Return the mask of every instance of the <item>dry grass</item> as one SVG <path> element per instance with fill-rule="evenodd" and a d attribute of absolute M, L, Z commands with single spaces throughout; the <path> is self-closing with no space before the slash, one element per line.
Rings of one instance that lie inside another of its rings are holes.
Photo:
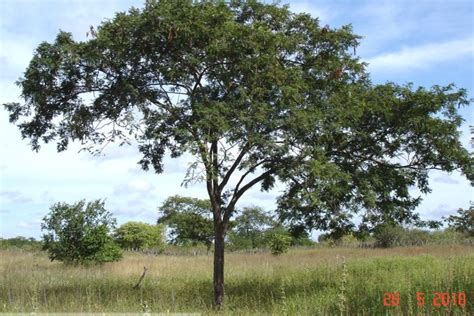
<path fill-rule="evenodd" d="M 230 253 L 226 255 L 226 312 L 242 314 L 270 313 L 281 314 L 309 314 L 358 313 L 370 315 L 392 311 L 406 314 L 417 311 L 415 295 L 418 290 L 429 294 L 438 291 L 465 291 L 468 296 L 468 305 L 463 309 L 453 306 L 448 307 L 450 312 L 463 314 L 472 312 L 474 268 L 474 248 L 466 246 L 430 246 L 384 249 L 331 248 L 295 249 L 285 255 L 277 257 L 267 253 L 257 254 L 242 254 Z M 0 288 L 0 312 L 142 312 L 146 311 L 163 312 L 197 312 L 212 313 L 212 256 L 148 256 L 128 253 L 122 261 L 94 267 L 75 267 L 49 261 L 44 253 L 1 251 L 0 256 L 0 271 L 2 276 Z M 402 294 L 401 307 L 388 308 L 381 305 L 384 291 L 398 291 Z M 131 289 L 143 271 L 143 265 L 149 270 L 140 290 Z"/>

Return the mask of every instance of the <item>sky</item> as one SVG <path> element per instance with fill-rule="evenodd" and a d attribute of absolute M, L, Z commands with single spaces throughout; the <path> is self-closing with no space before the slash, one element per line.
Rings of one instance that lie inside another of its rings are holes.
<path fill-rule="evenodd" d="M 80 151 L 79 145 L 73 145 L 65 152 L 57 153 L 54 144 L 43 146 L 39 153 L 31 151 L 27 140 L 22 140 L 18 129 L 8 122 L 8 114 L 2 106 L 0 110 L 0 237 L 24 236 L 37 238 L 41 236 L 40 223 L 52 204 L 59 202 L 73 203 L 80 200 L 106 199 L 106 208 L 115 215 L 119 224 L 132 220 L 155 223 L 158 215 L 157 209 L 167 197 L 177 194 L 205 198 L 207 193 L 202 183 L 186 187 L 181 186 L 190 158 L 185 156 L 177 159 L 166 158 L 164 174 L 141 171 L 137 164 L 140 156 L 136 147 L 109 146 L 104 151 L 104 156 L 96 157 Z M 368 70 L 374 83 L 396 82 L 401 84 L 411 82 L 416 86 L 445 85 L 452 82 L 458 87 L 466 88 L 472 99 L 474 92 L 474 3 L 467 0 L 433 1 L 280 1 L 289 4 L 293 12 L 307 12 L 320 19 L 321 24 L 336 27 L 352 23 L 354 33 L 364 36 L 356 53 L 369 65 Z M 96 26 L 105 19 L 112 18 L 115 12 L 124 11 L 132 6 L 142 7 L 144 1 L 122 0 L 0 0 L 0 103 L 20 101 L 20 90 L 14 83 L 23 73 L 32 57 L 35 48 L 43 41 L 52 42 L 60 29 L 72 33 L 76 40 L 85 40 L 90 25 Z M 417 210 L 425 219 L 439 219 L 469 205 L 470 200 L 474 200 L 473 190 L 468 181 L 456 172 L 450 174 L 437 171 L 430 173 L 431 194 L 423 195 L 423 201 Z M 265 194 L 256 189 L 246 193 L 238 207 L 254 205 L 273 210 L 279 188 Z M 472 106 L 459 110 L 465 121 L 460 129 L 462 144 L 471 151 L 469 125 L 474 125 L 474 110 Z M 414 188 L 411 194 L 420 195 Z"/>

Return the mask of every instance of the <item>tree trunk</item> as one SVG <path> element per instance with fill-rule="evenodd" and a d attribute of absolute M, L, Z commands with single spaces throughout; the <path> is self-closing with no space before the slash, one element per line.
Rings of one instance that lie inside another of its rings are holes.
<path fill-rule="evenodd" d="M 224 249 L 225 229 L 225 225 L 222 223 L 215 223 L 215 235 L 214 268 L 213 280 L 214 290 L 214 304 L 216 309 L 220 309 L 222 305 L 224 297 Z"/>

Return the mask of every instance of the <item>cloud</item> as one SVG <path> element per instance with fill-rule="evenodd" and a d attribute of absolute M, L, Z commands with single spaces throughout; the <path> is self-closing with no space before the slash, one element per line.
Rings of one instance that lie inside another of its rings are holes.
<path fill-rule="evenodd" d="M 441 204 L 440 204 L 427 214 L 425 214 L 426 219 L 435 220 L 439 220 L 443 217 L 446 217 L 455 213 L 456 212 L 456 208 L 454 208 L 448 205 L 448 204 L 443 203 Z"/>
<path fill-rule="evenodd" d="M 98 155 L 93 155 L 86 153 L 88 159 L 92 160 L 99 163 L 106 162 L 112 160 L 118 160 L 128 158 L 135 158 L 138 162 L 140 154 L 136 145 L 136 144 L 120 146 L 116 144 L 112 144 L 107 147 Z"/>
<path fill-rule="evenodd" d="M 113 213 L 116 215 L 120 215 L 129 217 L 133 217 L 145 213 L 146 211 L 145 209 L 141 207 L 139 208 L 127 206 L 126 207 L 124 206 L 125 207 L 120 207 L 116 209 L 114 209 Z"/>
<path fill-rule="evenodd" d="M 39 219 L 35 219 L 37 220 L 27 221 L 21 221 L 17 223 L 17 227 L 21 228 L 34 229 L 39 228 L 41 224 L 41 220 Z"/>
<path fill-rule="evenodd" d="M 433 181 L 436 182 L 446 184 L 459 184 L 459 181 L 455 180 L 457 179 L 454 179 L 448 175 L 444 175 L 434 178 Z"/>
<path fill-rule="evenodd" d="M 19 204 L 27 203 L 32 201 L 33 200 L 29 198 L 24 196 L 21 192 L 17 191 L 14 191 L 4 190 L 0 192 L 0 197 L 4 198 L 10 202 L 12 203 Z"/>
<path fill-rule="evenodd" d="M 114 195 L 123 195 L 136 193 L 147 194 L 152 192 L 155 188 L 151 183 L 146 180 L 140 179 L 136 179 L 138 180 L 132 180 L 125 184 L 122 184 L 116 187 L 115 188 L 113 192 Z"/>
<path fill-rule="evenodd" d="M 319 19 L 321 23 L 328 23 L 334 18 L 335 14 L 334 10 L 331 10 L 325 6 L 319 6 L 321 5 L 316 6 L 313 1 L 293 1 L 290 5 L 290 11 L 297 13 L 309 13 L 313 17 Z"/>
<path fill-rule="evenodd" d="M 469 38 L 460 39 L 409 47 L 405 47 L 396 52 L 384 53 L 365 60 L 369 63 L 369 69 L 374 70 L 381 70 L 400 71 L 426 69 L 440 62 L 457 61 L 465 57 L 471 57 L 474 53 L 474 37 L 467 37 Z"/>

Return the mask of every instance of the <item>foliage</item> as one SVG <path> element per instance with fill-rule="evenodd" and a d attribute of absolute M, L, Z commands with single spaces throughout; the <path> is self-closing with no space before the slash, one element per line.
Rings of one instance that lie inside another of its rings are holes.
<path fill-rule="evenodd" d="M 74 204 L 60 203 L 54 204 L 50 209 L 50 213 L 44 217 L 41 227 L 45 233 L 43 236 L 43 249 L 47 251 L 51 260 L 57 260 L 72 264 L 81 264 L 100 263 L 119 260 L 121 256 L 120 248 L 114 243 L 110 233 L 114 227 L 116 222 L 111 213 L 104 208 L 104 202 L 100 200 L 93 201 L 85 204 L 85 199 Z"/>
<path fill-rule="evenodd" d="M 231 228 L 228 234 L 228 243 L 232 249 L 241 249 L 272 248 L 272 243 L 278 243 L 278 241 L 273 242 L 275 234 L 289 236 L 290 238 L 290 245 L 308 246 L 313 244 L 304 226 L 297 226 L 286 228 L 280 223 L 278 223 L 270 213 L 265 211 L 260 207 L 252 206 L 254 207 L 245 207 L 235 219 L 231 223 Z"/>
<path fill-rule="evenodd" d="M 253 206 L 255 207 L 245 207 L 232 223 L 232 228 L 229 232 L 228 237 L 228 241 L 233 249 L 246 249 L 265 248 L 268 244 L 264 234 L 276 224 L 276 223 L 271 215 L 263 210 L 262 208 Z"/>
<path fill-rule="evenodd" d="M 182 245 L 202 243 L 206 245 L 210 250 L 214 237 L 214 229 L 212 220 L 208 218 L 211 208 L 209 200 L 200 199 L 175 195 L 167 199 L 159 209 L 160 213 L 158 224 L 166 224 L 170 229 L 170 233 L 174 244 Z"/>
<path fill-rule="evenodd" d="M 276 227 L 271 230 L 268 235 L 268 241 L 270 248 L 271 251 L 273 255 L 280 255 L 284 253 L 288 252 L 288 250 L 292 240 L 291 235 L 289 234 L 287 230 L 282 227 Z"/>
<path fill-rule="evenodd" d="M 18 80 L 24 102 L 4 104 L 12 122 L 17 122 L 23 138 L 29 138 L 33 149 L 38 151 L 41 142 L 56 142 L 58 151 L 65 150 L 71 141 L 79 141 L 92 151 L 102 148 L 104 143 L 117 141 L 122 144 L 137 139 L 142 157 L 140 164 L 147 171 L 151 166 L 158 174 L 163 171 L 163 159 L 167 150 L 174 158 L 188 152 L 196 158 L 188 172 L 186 182 L 203 180 L 208 191 L 214 223 L 215 247 L 215 304 L 220 307 L 223 298 L 224 241 L 236 204 L 249 189 L 257 184 L 266 192 L 279 180 L 286 189 L 277 201 L 283 221 L 325 230 L 352 225 L 354 213 L 363 213 L 363 220 L 373 226 L 388 222 L 407 223 L 414 219 L 413 209 L 421 200 L 410 196 L 409 187 L 416 186 L 424 193 L 428 192 L 428 169 L 462 170 L 469 180 L 474 180 L 472 159 L 460 143 L 457 129 L 462 121 L 457 108 L 469 104 L 466 91 L 450 85 L 428 89 L 391 83 L 372 85 L 364 64 L 353 54 L 361 38 L 353 34 L 350 26 L 335 28 L 319 25 L 319 20 L 308 15 L 289 12 L 288 7 L 251 1 L 223 1 L 147 0 L 143 9 L 134 8 L 116 15 L 91 31 L 91 38 L 83 42 L 76 42 L 68 32 L 60 32 L 53 43 L 40 43 L 22 79 Z"/>
<path fill-rule="evenodd" d="M 470 205 L 469 209 L 464 209 L 460 208 L 457 212 L 458 215 L 451 215 L 444 219 L 448 224 L 449 227 L 456 231 L 468 234 L 472 237 L 474 237 L 474 205 Z"/>
<path fill-rule="evenodd" d="M 0 238 L 0 249 L 12 249 L 33 250 L 40 250 L 41 248 L 41 242 L 33 238 L 28 238 L 21 236 L 16 236 L 18 237 L 8 238 Z"/>
<path fill-rule="evenodd" d="M 385 248 L 397 246 L 420 246 L 425 244 L 432 240 L 431 234 L 427 231 L 419 229 L 407 229 L 402 227 L 398 225 L 395 226 L 391 225 L 380 225 L 376 230 L 374 236 L 376 240 L 376 246 Z"/>
<path fill-rule="evenodd" d="M 115 237 L 116 241 L 123 249 L 136 250 L 135 251 L 153 248 L 163 249 L 164 245 L 164 227 L 161 225 L 152 225 L 145 223 L 132 221 L 122 224 L 115 232 Z"/>
<path fill-rule="evenodd" d="M 310 246 L 314 244 L 314 243 L 309 234 L 305 226 L 301 225 L 300 226 L 296 225 L 288 228 L 288 231 L 291 236 L 292 239 L 291 244 L 293 246 Z"/>

